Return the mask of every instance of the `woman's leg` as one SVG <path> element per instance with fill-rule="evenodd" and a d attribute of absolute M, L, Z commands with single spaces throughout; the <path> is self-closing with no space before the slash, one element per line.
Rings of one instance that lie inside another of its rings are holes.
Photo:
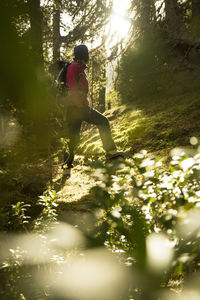
<path fill-rule="evenodd" d="M 67 135 L 69 139 L 68 148 L 69 146 L 69 153 L 64 152 L 64 165 L 67 165 L 67 168 L 71 168 L 73 167 L 74 155 L 75 149 L 77 146 L 80 140 L 80 131 L 82 120 L 82 116 L 81 111 L 77 108 L 72 106 L 68 112 L 67 117 L 66 123 L 67 121 Z"/>
<path fill-rule="evenodd" d="M 85 110 L 84 116 L 83 120 L 84 120 L 89 123 L 96 125 L 99 131 L 100 135 L 103 145 L 104 150 L 107 152 L 111 151 L 112 150 L 116 150 L 116 146 L 113 140 L 110 125 L 108 119 L 102 114 L 93 108 L 87 107 Z"/>

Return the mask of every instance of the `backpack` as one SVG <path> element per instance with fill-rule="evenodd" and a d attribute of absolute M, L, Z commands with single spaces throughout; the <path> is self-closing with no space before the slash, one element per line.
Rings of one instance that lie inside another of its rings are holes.
<path fill-rule="evenodd" d="M 57 96 L 62 96 L 68 93 L 68 89 L 69 91 L 66 81 L 66 76 L 67 70 L 69 66 L 72 63 L 63 60 L 59 60 L 55 62 L 49 67 L 49 71 L 50 73 L 53 77 L 53 86 L 55 90 Z"/>

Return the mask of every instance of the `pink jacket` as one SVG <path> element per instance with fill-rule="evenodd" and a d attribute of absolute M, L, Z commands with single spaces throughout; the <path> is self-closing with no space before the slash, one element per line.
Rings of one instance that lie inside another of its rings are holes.
<path fill-rule="evenodd" d="M 89 99 L 89 84 L 87 76 L 85 72 L 87 66 L 84 64 L 76 62 L 72 62 L 70 66 L 68 68 L 66 76 L 66 81 L 69 88 L 70 101 L 71 100 L 78 107 L 82 107 L 86 105 L 88 106 L 90 102 Z"/>

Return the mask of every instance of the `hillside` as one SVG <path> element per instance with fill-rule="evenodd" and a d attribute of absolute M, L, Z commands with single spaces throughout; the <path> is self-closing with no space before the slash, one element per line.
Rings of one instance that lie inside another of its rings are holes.
<path fill-rule="evenodd" d="M 1 212 L 3 228 L 9 226 L 14 231 L 21 230 L 26 233 L 22 240 L 27 242 L 21 246 L 21 240 L 9 247 L 12 257 L 13 264 L 0 274 L 4 281 L 12 284 L 17 291 L 22 286 L 22 292 L 29 297 L 22 299 L 28 299 L 37 293 L 34 299 L 58 299 L 59 294 L 63 300 L 68 298 L 68 286 L 74 286 L 74 295 L 77 295 L 77 285 L 84 290 L 83 299 L 144 299 L 179 299 L 179 293 L 183 294 L 183 299 L 187 299 L 191 292 L 199 294 L 199 287 L 195 288 L 200 263 L 199 210 L 199 191 L 200 153 L 194 159 L 181 156 L 174 158 L 173 164 L 169 169 L 170 151 L 175 147 L 180 147 L 189 152 L 196 152 L 199 145 L 190 145 L 190 137 L 199 137 L 200 121 L 200 101 L 198 91 L 164 99 L 157 97 L 129 105 L 124 105 L 108 110 L 105 114 L 110 120 L 114 137 L 118 147 L 128 154 L 125 159 L 106 164 L 98 133 L 93 126 L 83 125 L 82 138 L 75 159 L 75 165 L 69 178 L 63 178 L 61 168 L 63 148 L 67 141 L 63 139 L 48 160 L 37 161 L 37 168 L 27 163 L 22 170 L 23 177 L 13 182 L 12 195 L 18 202 L 7 210 Z M 115 292 L 115 288 L 111 283 L 117 274 L 120 297 L 110 297 L 110 287 Z M 102 298 L 96 297 L 102 289 L 103 279 L 108 272 L 110 277 L 106 277 L 105 290 L 106 296 Z M 105 259 L 104 254 L 111 251 L 117 260 L 113 265 L 111 258 Z M 46 280 L 39 285 L 33 274 L 38 274 Z M 44 249 L 44 260 L 40 258 L 40 252 L 35 259 L 36 249 Z M 39 244 L 33 243 L 33 236 L 39 234 Z M 55 274 L 59 274 L 58 280 L 51 290 L 51 284 L 55 279 Z M 100 274 L 95 283 L 90 279 Z M 43 188 L 47 188 L 43 195 L 39 194 Z M 56 297 L 50 297 L 55 288 Z M 63 277 L 68 270 L 72 266 L 70 273 Z M 19 274 L 16 280 L 12 274 Z M 24 279 L 26 275 L 26 286 L 24 289 Z M 35 204 L 27 205 L 27 200 Z M 71 277 L 70 285 L 65 285 Z M 29 216 L 32 211 L 33 221 Z M 10 284 L 9 289 L 5 292 L 10 294 Z M 8 185 L 7 176 L 4 181 Z M 141 150 L 147 150 L 147 155 Z M 23 180 L 21 186 L 18 180 Z M 23 257 L 26 263 L 22 265 Z M 122 264 L 125 267 L 121 273 Z M 17 250 L 14 257 L 15 245 Z M 159 158 L 154 159 L 153 155 Z M 63 290 L 59 288 L 63 285 Z"/>
<path fill-rule="evenodd" d="M 106 112 L 105 114 L 110 121 L 114 138 L 119 148 L 131 154 L 138 153 L 141 149 L 145 149 L 149 152 L 161 156 L 167 156 L 172 148 L 179 146 L 188 147 L 190 143 L 190 138 L 194 136 L 198 138 L 200 129 L 200 98 L 199 91 L 186 93 L 175 96 L 169 96 L 163 99 L 162 95 L 153 97 L 139 101 L 130 105 L 125 105 L 114 108 Z M 83 131 L 81 143 L 77 152 L 80 155 L 84 154 L 87 157 L 96 157 L 103 154 L 99 137 L 97 130 L 91 126 L 90 129 Z"/>
<path fill-rule="evenodd" d="M 127 153 L 128 158 L 132 156 L 144 149 L 151 155 L 154 155 L 167 163 L 170 158 L 170 151 L 176 147 L 182 147 L 187 153 L 196 151 L 197 147 L 190 144 L 191 137 L 198 137 L 200 130 L 200 98 L 198 90 L 193 92 L 187 93 L 177 96 L 170 96 L 163 99 L 161 96 L 138 102 L 132 105 L 122 105 L 106 111 L 105 114 L 110 121 L 114 138 L 119 149 Z M 59 166 L 55 171 L 54 186 L 60 193 L 59 199 L 60 207 L 60 211 L 68 209 L 79 210 L 88 210 L 88 204 L 95 200 L 89 192 L 89 191 L 96 182 L 89 176 L 85 172 L 88 167 L 88 164 L 99 160 L 104 162 L 104 152 L 101 145 L 101 141 L 99 137 L 98 131 L 93 125 L 84 124 L 82 129 L 81 142 L 78 148 L 75 158 L 75 167 L 71 173 L 71 177 L 61 184 L 59 179 L 63 173 Z M 58 160 L 61 164 L 62 156 L 60 152 Z"/>

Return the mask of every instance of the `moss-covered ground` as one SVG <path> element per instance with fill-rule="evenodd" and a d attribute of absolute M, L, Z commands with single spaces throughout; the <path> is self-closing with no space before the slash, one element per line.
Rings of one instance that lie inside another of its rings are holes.
<path fill-rule="evenodd" d="M 195 135 L 198 139 L 200 126 L 200 100 L 199 91 L 192 93 L 187 93 L 177 96 L 166 97 L 165 99 L 158 95 L 154 98 L 141 100 L 131 104 L 117 107 L 105 112 L 105 114 L 110 121 L 114 138 L 118 148 L 123 150 L 132 154 L 144 149 L 159 156 L 167 156 L 172 148 L 179 146 L 188 146 L 190 142 L 190 138 Z M 101 146 L 101 142 L 99 138 L 98 132 L 94 127 L 90 126 L 89 129 L 84 131 L 82 135 L 82 140 L 77 152 L 79 155 L 83 155 L 87 158 L 94 158 L 103 155 L 103 151 Z"/>
<path fill-rule="evenodd" d="M 161 95 L 157 95 L 148 99 L 140 99 L 131 104 L 118 106 L 106 111 L 105 114 L 110 122 L 114 139 L 117 145 L 118 149 L 122 150 L 131 156 L 144 149 L 149 153 L 154 155 L 162 159 L 167 162 L 170 155 L 170 151 L 176 147 L 189 148 L 191 151 L 195 146 L 190 144 L 191 137 L 199 137 L 200 129 L 200 94 L 198 90 L 173 96 L 166 96 L 165 98 Z M 67 179 L 61 185 L 56 187 L 60 192 L 60 197 L 59 201 L 62 208 L 62 204 L 67 208 L 78 210 L 87 208 L 87 203 L 94 200 L 89 193 L 90 188 L 95 184 L 94 180 L 89 177 L 85 172 L 89 161 L 104 160 L 104 153 L 98 131 L 95 126 L 83 124 L 81 136 L 81 141 L 76 153 L 75 162 L 75 167 L 71 173 L 71 177 Z M 58 181 L 62 174 L 60 167 L 56 168 L 56 175 L 54 181 Z M 60 161 L 62 160 L 60 155 Z"/>

